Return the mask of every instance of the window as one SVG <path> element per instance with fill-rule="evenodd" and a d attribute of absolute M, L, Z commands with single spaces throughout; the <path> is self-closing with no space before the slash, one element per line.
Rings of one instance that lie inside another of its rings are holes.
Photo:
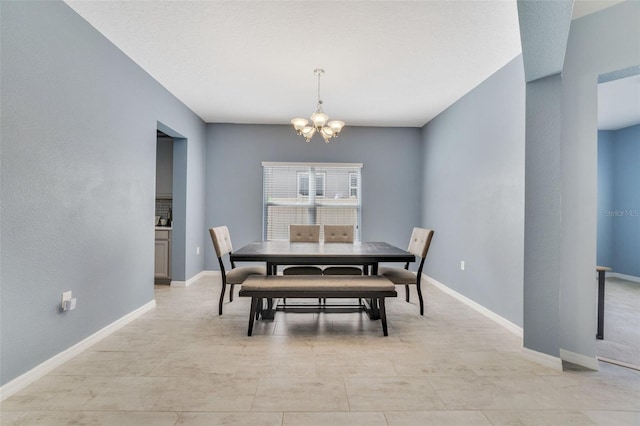
<path fill-rule="evenodd" d="M 263 162 L 263 240 L 289 240 L 289 224 L 319 224 L 354 225 L 354 241 L 360 241 L 361 213 L 361 172 L 362 164 L 344 163 L 277 163 Z"/>
<path fill-rule="evenodd" d="M 359 181 L 359 173 L 349 173 L 349 193 L 350 197 L 357 197 L 358 195 Z"/>
<path fill-rule="evenodd" d="M 309 185 L 310 181 L 309 178 L 310 174 L 307 172 L 299 172 L 298 175 L 298 192 L 297 190 L 299 196 L 309 196 L 309 192 L 310 190 Z M 326 173 L 315 173 L 315 197 L 324 197 L 325 189 Z"/>

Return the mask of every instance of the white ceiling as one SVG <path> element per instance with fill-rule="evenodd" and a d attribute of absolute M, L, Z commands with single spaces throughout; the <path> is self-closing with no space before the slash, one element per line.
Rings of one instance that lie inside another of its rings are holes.
<path fill-rule="evenodd" d="M 65 0 L 72 8 L 206 122 L 288 124 L 291 118 L 310 115 L 315 109 L 317 98 L 315 68 L 324 68 L 326 72 L 322 80 L 322 96 L 325 111 L 331 118 L 344 121 L 349 125 L 390 126 L 422 126 L 519 54 L 521 50 L 516 0 L 339 1 L 103 1 Z M 574 5 L 574 14 L 591 12 L 592 3 L 611 5 L 618 1 L 596 2 L 581 0 Z"/>

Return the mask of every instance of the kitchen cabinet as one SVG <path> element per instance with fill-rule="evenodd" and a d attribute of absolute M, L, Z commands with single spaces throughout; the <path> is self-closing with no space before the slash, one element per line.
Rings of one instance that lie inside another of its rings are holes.
<path fill-rule="evenodd" d="M 157 137 L 157 143 L 156 166 L 156 197 L 159 198 L 171 199 L 173 190 L 172 191 L 173 181 L 173 139 L 169 138 Z"/>
<path fill-rule="evenodd" d="M 171 229 L 164 229 L 160 230 L 156 227 L 155 236 L 155 272 L 154 276 L 156 284 L 170 284 L 171 278 Z"/>

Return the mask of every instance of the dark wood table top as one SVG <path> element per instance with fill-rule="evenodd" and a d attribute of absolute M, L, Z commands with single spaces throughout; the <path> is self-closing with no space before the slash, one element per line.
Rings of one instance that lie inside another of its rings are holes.
<path fill-rule="evenodd" d="M 407 251 L 384 242 L 340 243 L 311 243 L 280 241 L 262 241 L 250 243 L 231 254 L 231 261 L 259 261 L 274 264 L 297 264 L 306 265 L 311 264 L 326 265 L 375 264 L 381 262 L 415 262 L 415 256 Z"/>

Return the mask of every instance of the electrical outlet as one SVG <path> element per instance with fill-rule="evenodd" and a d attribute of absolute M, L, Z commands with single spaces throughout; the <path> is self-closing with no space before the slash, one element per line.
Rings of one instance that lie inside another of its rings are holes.
<path fill-rule="evenodd" d="M 63 311 L 67 311 L 72 310 L 76 308 L 76 305 L 77 299 L 72 297 L 72 291 L 67 291 L 62 293 L 61 307 Z"/>
<path fill-rule="evenodd" d="M 196 254 L 199 255 L 200 253 L 200 249 L 199 245 L 196 249 Z"/>
<path fill-rule="evenodd" d="M 460 262 L 460 270 L 464 271 L 465 269 L 465 262 L 466 261 L 462 260 Z"/>

